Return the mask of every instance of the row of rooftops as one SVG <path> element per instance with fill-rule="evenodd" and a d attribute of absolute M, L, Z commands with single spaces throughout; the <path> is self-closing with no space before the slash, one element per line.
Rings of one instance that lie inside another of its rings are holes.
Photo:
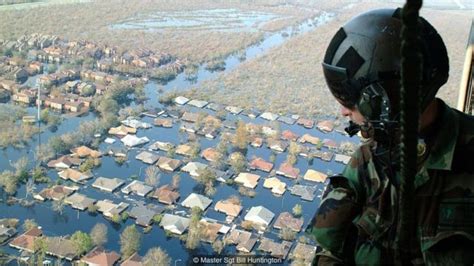
<path fill-rule="evenodd" d="M 252 109 L 245 109 L 235 106 L 225 106 L 215 103 L 210 103 L 206 101 L 187 98 L 183 96 L 179 96 L 174 99 L 174 103 L 178 105 L 187 105 L 199 108 L 206 108 L 214 111 L 218 111 L 225 110 L 234 115 L 242 114 L 251 118 L 255 118 L 259 117 L 265 120 L 270 121 L 278 121 L 290 125 L 296 124 L 304 126 L 306 128 L 313 128 L 315 124 L 314 120 L 307 118 L 301 117 L 298 115 L 283 116 L 281 115 L 269 112 L 262 112 L 254 108 Z M 316 126 L 318 129 L 326 133 L 331 132 L 335 129 L 335 125 L 333 121 L 328 120 L 324 120 L 317 123 Z M 193 118 L 192 115 L 189 115 L 190 118 Z"/>
<path fill-rule="evenodd" d="M 43 238 L 46 244 L 46 254 L 52 256 L 67 260 L 80 262 L 90 266 L 94 265 L 107 266 L 113 266 L 119 261 L 120 255 L 114 251 L 107 251 L 101 247 L 95 247 L 82 256 L 78 256 L 76 252 L 76 248 L 74 243 L 69 236 L 61 236 L 55 237 L 45 236 L 41 228 L 39 227 L 35 227 L 14 238 L 9 244 L 9 246 L 30 253 L 34 253 L 35 241 L 40 238 Z M 120 265 L 130 265 L 128 264 L 123 264 L 127 261 L 125 261 Z"/>
<path fill-rule="evenodd" d="M 42 229 L 38 226 L 28 230 L 11 241 L 9 245 L 14 248 L 31 253 L 34 252 L 35 241 L 41 237 L 46 243 L 46 254 L 73 262 L 83 263 L 90 266 L 94 265 L 107 266 L 119 265 L 123 266 L 134 266 L 145 265 L 142 257 L 136 253 L 127 258 L 121 258 L 120 254 L 114 251 L 108 251 L 99 246 L 94 247 L 82 256 L 77 256 L 75 245 L 69 236 L 45 236 Z M 202 235 L 200 240 L 206 242 L 211 243 L 215 241 L 220 235 L 224 235 L 228 244 L 235 245 L 237 250 L 241 252 L 248 253 L 253 250 L 257 242 L 259 242 L 258 250 L 269 253 L 271 256 L 279 258 L 286 259 L 289 254 L 291 259 L 304 259 L 311 262 L 315 255 L 316 247 L 311 245 L 298 242 L 294 245 L 294 242 L 284 241 L 279 242 L 263 236 L 259 236 L 251 232 L 218 224 L 203 218 L 200 222 L 202 226 Z M 171 232 L 189 226 L 189 219 L 173 215 L 166 215 L 161 219 L 164 226 L 170 229 Z M 294 247 L 290 255 L 290 249 Z"/>
<path fill-rule="evenodd" d="M 61 39 L 56 36 L 50 36 L 34 34 L 29 36 L 23 36 L 15 41 L 0 40 L 0 46 L 10 49 L 21 51 L 27 51 L 29 56 L 41 60 L 61 63 L 70 58 L 92 58 L 97 60 L 97 66 L 100 70 L 107 71 L 112 70 L 112 66 L 119 65 L 129 65 L 140 68 L 151 68 L 164 66 L 177 72 L 181 72 L 184 68 L 184 64 L 183 60 L 177 59 L 169 54 L 162 52 L 155 52 L 151 50 L 139 48 L 132 50 L 121 50 L 117 48 L 106 45 L 98 44 L 88 41 L 69 41 Z"/>

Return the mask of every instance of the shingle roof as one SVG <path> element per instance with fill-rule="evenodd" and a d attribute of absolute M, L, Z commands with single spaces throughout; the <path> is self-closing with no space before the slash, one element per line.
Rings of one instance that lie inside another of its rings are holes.
<path fill-rule="evenodd" d="M 182 206 L 190 208 L 197 207 L 204 211 L 212 202 L 212 200 L 202 195 L 194 193 L 191 193 L 181 204 Z"/>
<path fill-rule="evenodd" d="M 249 211 L 245 216 L 244 220 L 246 220 L 261 224 L 269 225 L 274 217 L 274 213 L 262 206 L 258 206 L 256 207 L 252 207 Z"/>

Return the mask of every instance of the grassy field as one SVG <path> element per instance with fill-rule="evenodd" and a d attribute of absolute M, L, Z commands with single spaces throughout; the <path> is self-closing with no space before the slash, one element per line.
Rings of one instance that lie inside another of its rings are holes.
<path fill-rule="evenodd" d="M 82 3 L 75 1 L 57 1 L 57 3 L 64 3 L 69 2 L 69 4 L 55 4 L 54 0 L 45 5 L 37 3 L 28 4 L 30 8 L 24 8 L 20 10 L 10 10 L 0 11 L 0 39 L 14 39 L 24 34 L 39 33 L 52 34 L 72 40 L 83 39 L 116 46 L 127 49 L 142 47 L 158 51 L 163 51 L 177 56 L 181 58 L 188 58 L 192 63 L 208 61 L 231 54 L 261 40 L 265 31 L 274 31 L 299 22 L 315 14 L 314 10 L 302 7 L 298 8 L 292 5 L 282 5 L 285 1 L 274 1 L 264 0 L 248 2 L 240 1 L 213 1 L 179 0 L 175 1 L 159 0 L 137 1 L 113 0 L 105 0 Z M 158 12 L 196 10 L 210 10 L 212 9 L 235 9 L 243 11 L 253 10 L 272 13 L 284 19 L 277 19 L 269 21 L 254 32 L 223 32 L 204 30 L 196 31 L 182 30 L 178 27 L 159 30 L 144 30 L 114 29 L 110 26 L 135 17 L 144 17 Z"/>
<path fill-rule="evenodd" d="M 331 38 L 341 25 L 354 15 L 373 8 L 391 6 L 383 3 L 373 2 L 361 4 L 351 4 L 347 1 L 331 1 L 332 7 L 327 7 L 337 14 L 335 19 L 329 23 L 311 32 L 296 37 L 290 40 L 283 45 L 274 49 L 262 56 L 242 64 L 234 71 L 211 81 L 203 83 L 201 87 L 190 92 L 188 96 L 244 107 L 256 107 L 263 110 L 286 113 L 297 113 L 310 116 L 321 114 L 338 114 L 338 107 L 328 93 L 320 65 L 326 48 Z M 438 95 L 452 106 L 456 104 L 465 53 L 465 49 L 472 16 L 468 11 L 446 11 L 426 9 L 422 13 L 438 30 L 445 41 L 450 58 L 450 80 L 441 90 Z"/>

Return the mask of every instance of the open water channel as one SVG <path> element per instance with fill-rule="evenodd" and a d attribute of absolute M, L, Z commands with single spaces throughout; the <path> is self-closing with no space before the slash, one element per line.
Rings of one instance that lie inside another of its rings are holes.
<path fill-rule="evenodd" d="M 21 223 L 26 219 L 34 219 L 43 229 L 45 236 L 71 235 L 78 230 L 89 232 L 96 223 L 105 223 L 108 228 L 108 241 L 105 245 L 106 249 L 120 252 L 120 234 L 126 226 L 134 224 L 135 220 L 130 218 L 124 223 L 117 225 L 104 218 L 101 214 L 94 215 L 76 210 L 67 205 L 62 216 L 52 210 L 51 202 L 38 203 L 31 207 L 23 207 L 17 204 L 13 205 L 0 204 L 0 218 L 19 218 Z M 147 136 L 151 141 L 141 148 L 134 148 L 129 150 L 127 163 L 119 166 L 112 157 L 104 156 L 100 167 L 93 170 L 94 177 L 117 177 L 129 183 L 132 175 L 139 175 L 138 179 L 143 181 L 146 164 L 135 159 L 136 154 L 158 140 L 180 144 L 179 122 L 171 128 L 152 127 L 151 129 L 140 129 L 137 133 L 138 137 Z M 275 220 L 279 213 L 292 210 L 293 206 L 298 203 L 303 207 L 304 229 L 308 225 L 319 204 L 319 196 L 313 202 L 304 201 L 286 191 L 283 196 L 277 197 L 268 189 L 263 188 L 263 179 L 269 174 L 259 171 L 253 171 L 262 176 L 256 189 L 257 194 L 255 198 L 242 197 L 243 210 L 241 214 L 242 218 L 251 207 L 261 205 L 275 213 Z M 211 245 L 201 243 L 199 248 L 193 251 L 188 251 L 179 239 L 167 237 L 164 230 L 155 225 L 150 233 L 142 234 L 141 246 L 138 253 L 143 256 L 150 248 L 159 246 L 167 252 L 175 265 L 186 265 L 192 254 L 213 254 Z M 273 47 L 280 45 L 293 35 L 309 31 L 333 18 L 331 14 L 324 13 L 298 26 L 286 29 L 280 32 L 266 35 L 263 41 L 246 49 L 245 56 L 247 60 L 260 56 Z M 133 204 L 139 200 L 159 204 L 156 200 L 145 199 L 137 196 L 126 196 L 119 191 L 114 194 L 99 191 L 90 186 L 95 178 L 79 189 L 81 193 L 98 200 L 110 199 L 116 203 L 121 201 Z M 15 161 L 26 155 L 32 163 L 34 159 L 33 152 L 37 143 L 36 136 L 25 149 L 8 148 L 0 151 L 0 170 L 11 169 L 10 161 Z M 165 85 L 165 90 L 185 90 L 205 80 L 214 78 L 222 72 L 211 72 L 200 66 L 195 83 L 188 81 L 183 72 L 174 80 Z M 299 157 L 296 167 L 304 174 L 309 168 L 324 172 L 339 173 L 345 165 L 333 161 L 327 162 L 317 159 L 310 161 Z M 74 131 L 82 121 L 94 119 L 96 114 L 91 113 L 81 117 L 66 117 L 54 132 L 47 130 L 41 134 L 41 142 L 46 142 L 49 137 Z M 224 221 L 226 216 L 213 210 L 214 205 L 218 200 L 227 198 L 231 195 L 238 195 L 238 185 L 230 186 L 217 182 L 217 191 L 213 197 L 213 203 L 202 216 Z M 335 132 L 327 134 L 315 129 L 307 129 L 297 125 L 288 125 L 281 123 L 281 131 L 288 129 L 300 135 L 308 133 L 321 139 L 331 138 L 337 142 L 346 141 L 359 141 Z M 192 192 L 202 192 L 195 180 L 185 173 L 180 173 L 181 179 L 179 191 L 181 195 L 180 202 Z M 146 92 L 150 100 L 146 103 L 146 107 L 162 107 L 157 100 L 159 95 L 157 82 L 151 81 L 146 86 Z M 272 153 L 267 147 L 255 148 L 248 146 L 247 159 L 257 156 L 268 161 Z M 236 116 L 228 114 L 226 119 L 231 120 L 239 119 L 256 124 L 265 124 L 269 122 L 260 118 L 252 119 L 242 115 Z M 237 55 L 231 55 L 225 60 L 226 66 L 225 72 L 232 71 L 240 62 Z M 208 147 L 215 147 L 220 139 L 212 140 L 200 137 L 201 151 Z M 170 183 L 173 173 L 162 173 L 160 185 Z M 286 152 L 276 155 L 275 167 L 279 166 L 286 158 Z M 272 230 L 264 236 L 274 239 L 278 238 L 278 231 Z M 4 250 L 15 256 L 20 255 L 17 250 L 4 246 Z M 56 171 L 52 170 L 47 173 L 53 181 L 59 178 Z M 235 254 L 235 246 L 227 246 L 223 253 Z M 182 108 L 194 111 L 205 111 L 213 113 L 209 110 L 186 106 Z M 287 188 L 293 185 L 295 181 L 282 177 L 278 178 L 287 183 Z M 25 194 L 25 187 L 21 186 L 16 196 L 21 199 Z M 318 196 L 322 193 L 325 184 L 318 184 Z M 104 150 L 108 149 L 108 144 L 102 143 L 99 149 Z M 153 123 L 152 118 L 144 117 L 143 121 Z M 179 204 L 173 212 L 184 210 Z M 46 185 L 37 185 L 38 192 Z M 302 184 L 315 185 L 314 183 L 303 181 Z M 113 146 L 121 146 L 120 140 Z M 202 158 L 195 160 L 206 163 Z M 162 151 L 157 153 L 166 156 Z M 184 159 L 180 155 L 177 159 Z M 33 108 L 28 111 L 34 112 Z"/>

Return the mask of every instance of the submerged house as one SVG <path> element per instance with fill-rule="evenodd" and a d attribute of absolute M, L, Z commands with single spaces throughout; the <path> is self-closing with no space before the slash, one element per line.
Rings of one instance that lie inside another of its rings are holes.
<path fill-rule="evenodd" d="M 236 248 L 239 251 L 247 253 L 250 253 L 255 245 L 258 239 L 256 235 L 250 232 L 242 230 L 237 229 L 233 229 L 227 239 L 228 240 L 230 244 L 234 244 L 237 245 Z"/>
<path fill-rule="evenodd" d="M 234 115 L 236 115 L 240 114 L 243 110 L 242 108 L 234 106 L 226 106 L 225 109 L 227 111 Z"/>
<path fill-rule="evenodd" d="M 153 164 L 157 162 L 160 157 L 159 155 L 150 152 L 144 151 L 135 156 L 136 159 L 148 164 Z"/>
<path fill-rule="evenodd" d="M 147 185 L 143 182 L 141 181 L 135 180 L 123 188 L 121 189 L 122 193 L 129 194 L 131 193 L 140 196 L 144 197 L 153 190 L 153 187 Z"/>
<path fill-rule="evenodd" d="M 326 180 L 327 176 L 327 175 L 320 172 L 312 169 L 308 169 L 304 176 L 303 175 L 303 179 L 315 182 L 323 182 Z"/>
<path fill-rule="evenodd" d="M 88 173 L 84 173 L 74 169 L 68 168 L 58 173 L 59 177 L 60 177 L 65 180 L 70 180 L 77 183 L 82 183 L 89 179 L 93 178 L 92 174 Z"/>
<path fill-rule="evenodd" d="M 291 118 L 293 117 L 280 116 L 277 120 L 286 124 L 291 125 L 295 124 L 296 120 L 297 119 Z"/>
<path fill-rule="evenodd" d="M 299 125 L 301 125 L 305 127 L 306 128 L 310 129 L 314 127 L 314 121 L 309 119 L 304 118 L 300 118 L 295 122 Z"/>
<path fill-rule="evenodd" d="M 186 231 L 189 226 L 190 222 L 190 219 L 188 218 L 170 214 L 164 214 L 164 215 L 161 220 L 160 225 L 162 227 L 166 230 L 172 232 L 172 233 L 181 235 L 182 234 Z"/>
<path fill-rule="evenodd" d="M 202 195 L 194 193 L 192 193 L 180 204 L 183 206 L 192 209 L 192 208 L 197 207 L 201 209 L 202 211 L 206 210 L 208 206 L 212 203 L 212 200 Z"/>
<path fill-rule="evenodd" d="M 278 179 L 279 178 L 274 177 L 270 177 L 270 178 L 265 179 L 263 186 L 263 187 L 271 189 L 271 192 L 275 194 L 282 195 L 283 195 L 286 190 L 286 183 L 283 182 Z"/>
<path fill-rule="evenodd" d="M 351 158 L 351 157 L 346 155 L 340 154 L 335 154 L 335 156 L 334 160 L 337 162 L 343 163 L 344 164 L 348 164 Z"/>
<path fill-rule="evenodd" d="M 193 146 L 189 144 L 181 144 L 176 147 L 176 154 L 177 154 L 190 157 L 193 155 Z"/>
<path fill-rule="evenodd" d="M 77 256 L 76 248 L 75 243 L 71 240 L 69 236 L 63 237 L 65 236 L 61 236 L 57 237 L 46 237 L 45 239 L 47 250 L 46 249 L 46 254 L 63 259 L 70 261 L 74 260 Z"/>
<path fill-rule="evenodd" d="M 263 236 L 261 240 L 260 238 L 260 244 L 258 248 L 258 250 L 260 250 L 269 253 L 272 257 L 276 257 L 284 259 L 286 258 L 288 254 L 293 243 L 289 241 L 283 241 L 280 243 L 274 241 L 274 240 L 264 237 Z"/>
<path fill-rule="evenodd" d="M 241 172 L 234 180 L 235 182 L 241 184 L 245 187 L 250 188 L 255 188 L 257 185 L 260 178 L 260 176 L 255 174 Z"/>
<path fill-rule="evenodd" d="M 316 254 L 316 246 L 314 246 L 298 242 L 290 255 L 293 260 L 299 259 L 312 262 Z"/>
<path fill-rule="evenodd" d="M 9 246 L 20 250 L 30 252 L 30 253 L 34 253 L 35 251 L 35 247 L 34 249 L 36 239 L 42 236 L 43 232 L 42 231 L 38 226 L 27 231 L 21 235 L 12 240 L 9 244 Z"/>
<path fill-rule="evenodd" d="M 144 227 L 150 226 L 153 221 L 154 216 L 160 214 L 164 211 L 164 207 L 157 205 L 150 204 L 146 205 L 142 204 L 138 204 L 140 205 L 135 206 L 131 209 L 129 213 L 130 217 L 136 219 L 136 224 L 137 224 Z"/>
<path fill-rule="evenodd" d="M 199 108 L 203 108 L 209 103 L 206 101 L 198 100 L 197 100 L 194 99 L 190 101 L 186 104 Z"/>
<path fill-rule="evenodd" d="M 74 188 L 61 185 L 55 185 L 54 187 L 48 188 L 43 189 L 41 192 L 35 195 L 34 196 L 35 199 L 43 201 L 48 200 L 53 200 L 57 201 L 67 197 L 77 190 L 77 188 Z"/>
<path fill-rule="evenodd" d="M 88 197 L 82 194 L 78 193 L 74 193 L 74 194 L 66 198 L 64 202 L 72 206 L 72 208 L 78 209 L 83 211 L 96 202 L 96 200 Z"/>
<path fill-rule="evenodd" d="M 236 217 L 239 215 L 242 209 L 242 208 L 241 204 L 227 200 L 221 200 L 217 202 L 214 208 L 217 211 L 222 212 L 229 216 Z"/>
<path fill-rule="evenodd" d="M 288 145 L 288 143 L 283 141 L 271 139 L 267 139 L 267 146 L 272 150 L 279 152 L 283 152 L 287 149 Z"/>
<path fill-rule="evenodd" d="M 261 114 L 260 117 L 261 118 L 266 120 L 273 121 L 277 120 L 279 116 L 276 114 L 268 112 L 265 112 Z"/>
<path fill-rule="evenodd" d="M 269 172 L 272 170 L 273 166 L 273 164 L 264 160 L 264 159 L 263 159 L 259 157 L 254 159 L 250 162 L 249 166 L 251 169 L 255 169 L 260 170 L 265 172 Z"/>
<path fill-rule="evenodd" d="M 162 170 L 173 172 L 181 166 L 182 162 L 179 160 L 166 157 L 160 157 L 157 163 L 155 164 Z"/>
<path fill-rule="evenodd" d="M 191 100 L 183 96 L 179 96 L 175 98 L 174 101 L 175 103 L 180 105 L 184 105 L 190 101 Z"/>
<path fill-rule="evenodd" d="M 199 162 L 190 162 L 180 169 L 182 170 L 181 171 L 189 173 L 192 177 L 198 177 L 201 172 L 202 171 L 207 168 L 207 165 Z"/>
<path fill-rule="evenodd" d="M 65 155 L 58 158 L 59 159 L 52 160 L 48 162 L 47 166 L 51 168 L 69 168 L 73 166 L 79 166 L 82 162 L 82 160 L 77 158 L 72 157 L 67 155 Z"/>
<path fill-rule="evenodd" d="M 301 199 L 309 201 L 313 201 L 315 196 L 316 190 L 316 186 L 309 186 L 296 184 L 289 189 L 292 195 L 293 194 L 301 197 Z"/>
<path fill-rule="evenodd" d="M 98 177 L 92 185 L 92 187 L 108 192 L 112 193 L 115 190 L 124 184 L 124 182 L 122 179 L 116 178 L 112 178 Z"/>
<path fill-rule="evenodd" d="M 162 118 L 158 118 L 154 120 L 154 125 L 160 127 L 168 128 L 172 128 L 173 124 L 173 120 L 172 119 Z"/>
<path fill-rule="evenodd" d="M 106 199 L 98 201 L 95 205 L 98 207 L 98 211 L 101 213 L 105 216 L 111 218 L 115 215 L 120 215 L 129 205 L 128 203 L 120 202 L 119 204 L 115 204 L 115 203 L 107 199 Z"/>
<path fill-rule="evenodd" d="M 296 141 L 299 137 L 299 135 L 289 130 L 285 130 L 281 133 L 281 137 L 283 140 L 292 141 Z"/>
<path fill-rule="evenodd" d="M 115 127 L 109 129 L 108 134 L 120 136 L 125 136 L 129 134 L 136 134 L 137 130 L 137 129 L 129 127 L 122 125 L 118 127 L 113 128 Z"/>
<path fill-rule="evenodd" d="M 133 147 L 137 146 L 142 145 L 150 141 L 147 136 L 143 137 L 138 137 L 134 135 L 127 135 L 120 140 L 128 147 Z"/>
<path fill-rule="evenodd" d="M 149 149 L 154 150 L 159 150 L 166 151 L 166 152 L 174 148 L 174 144 L 169 142 L 165 142 L 157 141 L 156 142 L 150 145 L 149 148 Z"/>
<path fill-rule="evenodd" d="M 281 164 L 279 168 L 276 172 L 276 174 L 284 176 L 289 178 L 296 179 L 298 176 L 300 172 L 300 169 L 297 168 L 292 166 L 291 164 L 285 162 Z"/>
<path fill-rule="evenodd" d="M 148 123 L 140 121 L 136 119 L 131 118 L 127 118 L 126 120 L 121 121 L 122 124 L 128 127 L 134 128 L 137 129 L 144 128 L 142 129 L 147 129 L 152 127 L 152 125 Z"/>
<path fill-rule="evenodd" d="M 244 220 L 252 222 L 254 224 L 261 226 L 262 228 L 266 228 L 270 224 L 274 217 L 275 216 L 273 212 L 262 206 L 258 206 L 256 207 L 252 207 L 246 215 L 245 214 Z"/>
<path fill-rule="evenodd" d="M 318 145 L 320 143 L 320 139 L 317 137 L 313 136 L 309 134 L 304 134 L 298 141 L 298 142 L 303 143 L 309 143 L 314 145 Z"/>
<path fill-rule="evenodd" d="M 176 190 L 169 185 L 164 185 L 157 189 L 152 193 L 151 198 L 155 198 L 156 199 L 161 203 L 163 203 L 169 205 L 175 204 L 178 200 L 180 196 L 179 192 L 175 191 Z"/>
<path fill-rule="evenodd" d="M 88 266 L 113 266 L 119 261 L 120 257 L 120 255 L 114 251 L 108 252 L 103 248 L 101 247 L 96 247 L 89 252 L 84 256 L 81 258 L 80 262 L 85 264 Z"/>
<path fill-rule="evenodd" d="M 82 146 L 78 147 L 71 149 L 72 156 L 76 156 L 81 158 L 86 157 L 98 158 L 103 155 L 98 151 L 92 149 L 86 146 Z"/>
<path fill-rule="evenodd" d="M 334 123 L 332 121 L 328 120 L 323 120 L 325 121 L 321 121 L 317 124 L 317 128 L 322 131 L 326 133 L 332 132 L 334 128 Z"/>
<path fill-rule="evenodd" d="M 128 258 L 124 261 L 122 262 L 120 266 L 144 266 L 143 258 L 139 255 L 136 253 L 134 253 Z"/>
<path fill-rule="evenodd" d="M 4 225 L 0 225 L 0 245 L 6 242 L 7 241 L 17 233 L 16 229 L 12 227 L 5 227 Z"/>
<path fill-rule="evenodd" d="M 304 222 L 303 218 L 295 218 L 291 213 L 287 212 L 284 212 L 279 215 L 274 224 L 273 227 L 277 229 L 282 229 L 286 227 L 289 228 L 294 231 L 297 232 L 301 231 Z"/>
<path fill-rule="evenodd" d="M 223 155 L 216 150 L 217 149 L 211 148 L 206 148 L 206 149 L 202 151 L 201 156 L 202 157 L 206 160 L 211 162 L 215 162 L 221 158 L 222 156 Z"/>

